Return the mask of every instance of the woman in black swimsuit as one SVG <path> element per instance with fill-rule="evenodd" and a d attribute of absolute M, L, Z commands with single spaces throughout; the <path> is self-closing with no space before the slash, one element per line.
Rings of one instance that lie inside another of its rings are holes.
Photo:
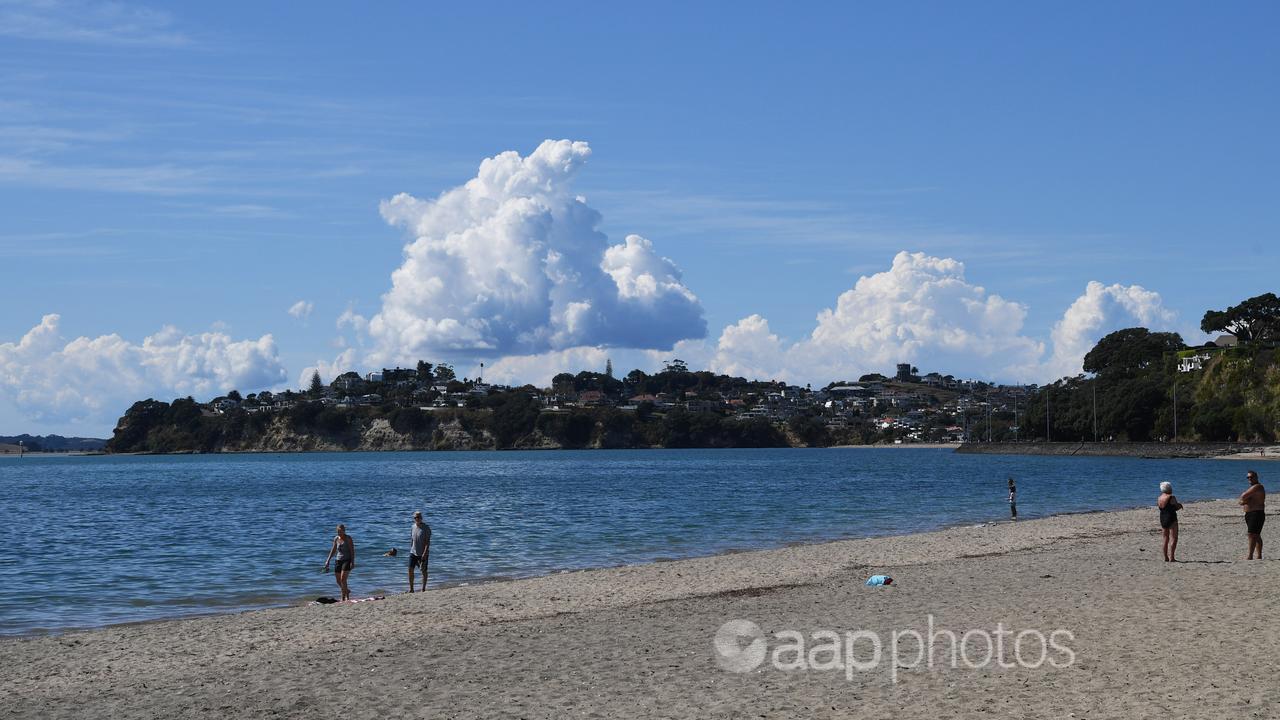
<path fill-rule="evenodd" d="M 1159 518 L 1163 536 L 1163 543 L 1164 561 L 1169 562 L 1176 562 L 1175 555 L 1178 539 L 1178 524 L 1177 511 L 1183 508 L 1172 493 L 1172 484 L 1166 481 L 1160 484 L 1161 494 L 1158 499 Z"/>

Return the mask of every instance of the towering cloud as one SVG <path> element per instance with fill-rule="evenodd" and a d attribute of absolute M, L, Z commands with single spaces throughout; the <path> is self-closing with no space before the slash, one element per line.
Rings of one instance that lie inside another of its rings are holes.
<path fill-rule="evenodd" d="M 1176 315 L 1164 306 L 1159 294 L 1137 285 L 1126 286 L 1118 284 L 1106 286 L 1096 281 L 1090 281 L 1083 294 L 1072 303 L 1052 329 L 1053 353 L 1046 365 L 1046 374 L 1054 378 L 1081 373 L 1082 359 L 1101 337 L 1112 331 L 1126 327 L 1142 326 L 1152 330 L 1169 330 L 1176 319 Z"/>
<path fill-rule="evenodd" d="M 16 343 L 0 343 L 0 391 L 30 418 L 43 423 L 58 422 L 110 424 L 135 400 L 149 396 L 168 398 L 190 394 L 203 397 L 235 388 L 255 389 L 277 385 L 286 378 L 271 334 L 252 340 L 235 341 L 219 331 L 188 336 L 168 326 L 136 345 L 115 334 L 65 341 L 59 334 L 59 315 L 48 314 Z"/>
<path fill-rule="evenodd" d="M 598 228 L 602 217 L 571 191 L 572 180 L 591 154 L 587 143 L 547 140 L 526 158 L 509 151 L 483 161 L 476 177 L 430 201 L 401 194 L 382 204 L 384 219 L 411 232 L 403 263 L 392 275 L 392 287 L 384 296 L 381 311 L 369 320 L 369 332 L 375 344 L 374 362 L 406 362 L 418 357 L 530 355 L 585 346 L 667 348 L 681 339 L 705 336 L 706 327 L 700 300 L 684 285 L 677 265 L 656 253 L 650 241 L 633 234 L 614 246 Z"/>

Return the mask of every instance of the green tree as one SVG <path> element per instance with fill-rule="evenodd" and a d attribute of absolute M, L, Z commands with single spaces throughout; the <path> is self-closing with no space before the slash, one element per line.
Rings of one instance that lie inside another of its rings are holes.
<path fill-rule="evenodd" d="M 831 444 L 830 434 L 821 419 L 812 415 L 802 414 L 796 414 L 788 420 L 788 428 L 808 447 L 825 447 Z"/>
<path fill-rule="evenodd" d="M 627 385 L 637 392 L 642 392 L 646 387 L 649 376 L 641 370 L 634 369 L 625 376 L 624 381 Z"/>
<path fill-rule="evenodd" d="M 420 382 L 431 382 L 433 378 L 432 373 L 432 364 L 422 360 L 418 360 L 416 367 L 417 377 Z"/>
<path fill-rule="evenodd" d="M 1223 311 L 1210 310 L 1205 313 L 1201 325 L 1201 330 L 1207 333 L 1226 332 L 1234 336 L 1242 343 L 1280 339 L 1280 299 L 1273 293 L 1266 293 L 1248 299 Z"/>
<path fill-rule="evenodd" d="M 517 391 L 503 394 L 493 410 L 490 420 L 490 430 L 493 434 L 499 448 L 510 447 L 522 437 L 532 432 L 538 419 L 540 409 L 537 402 L 526 393 Z"/>
<path fill-rule="evenodd" d="M 1150 332 L 1147 328 L 1137 327 L 1119 330 L 1104 336 L 1083 359 L 1083 370 L 1103 376 L 1126 376 L 1159 364 L 1165 353 L 1182 349 L 1184 344 L 1180 334 L 1169 332 Z"/>
<path fill-rule="evenodd" d="M 672 360 L 664 362 L 664 372 L 679 373 L 688 373 L 689 371 L 685 361 L 678 359 L 672 359 Z"/>
<path fill-rule="evenodd" d="M 314 370 L 310 380 L 308 391 L 312 396 L 317 396 L 322 393 L 324 388 L 322 380 L 318 370 Z"/>
<path fill-rule="evenodd" d="M 447 383 L 456 379 L 456 375 L 452 366 L 448 364 L 442 363 L 436 366 L 434 374 L 436 381 L 444 383 Z"/>

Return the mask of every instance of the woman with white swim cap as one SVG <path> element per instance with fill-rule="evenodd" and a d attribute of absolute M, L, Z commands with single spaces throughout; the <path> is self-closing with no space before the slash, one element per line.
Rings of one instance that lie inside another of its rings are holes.
<path fill-rule="evenodd" d="M 1166 481 L 1160 484 L 1161 493 L 1158 499 L 1159 519 L 1162 530 L 1164 561 L 1169 562 L 1176 562 L 1175 555 L 1178 539 L 1178 523 L 1177 512 L 1183 508 L 1182 504 L 1178 502 L 1172 491 L 1172 484 Z"/>

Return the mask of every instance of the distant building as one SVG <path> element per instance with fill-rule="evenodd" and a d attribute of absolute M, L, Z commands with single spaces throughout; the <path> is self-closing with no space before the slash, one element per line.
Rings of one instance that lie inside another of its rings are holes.
<path fill-rule="evenodd" d="M 354 371 L 350 371 L 340 375 L 334 379 L 331 386 L 348 393 L 357 390 L 362 387 L 365 381 Z"/>
<path fill-rule="evenodd" d="M 236 408 L 239 404 L 238 402 L 229 398 L 224 397 L 216 400 L 213 404 L 213 409 L 218 412 L 226 412 Z"/>
<path fill-rule="evenodd" d="M 1201 352 L 1188 356 L 1179 358 L 1178 365 L 1178 371 L 1182 373 L 1202 370 L 1204 363 L 1212 357 L 1211 353 L 1205 352 Z"/>
<path fill-rule="evenodd" d="M 365 379 L 369 382 L 379 382 L 379 383 L 383 381 L 383 372 L 370 372 L 366 374 Z"/>
<path fill-rule="evenodd" d="M 384 368 L 380 374 L 380 382 L 396 384 L 402 381 L 409 381 L 416 380 L 418 376 L 416 369 L 411 368 L 409 369 L 396 367 L 391 369 Z"/>
<path fill-rule="evenodd" d="M 603 392 L 592 390 L 583 392 L 578 395 L 578 403 L 582 406 L 596 406 L 606 404 L 607 399 Z"/>
<path fill-rule="evenodd" d="M 717 412 L 722 408 L 719 402 L 711 400 L 694 400 L 686 401 L 685 406 L 687 411 L 696 413 L 709 412 Z"/>

